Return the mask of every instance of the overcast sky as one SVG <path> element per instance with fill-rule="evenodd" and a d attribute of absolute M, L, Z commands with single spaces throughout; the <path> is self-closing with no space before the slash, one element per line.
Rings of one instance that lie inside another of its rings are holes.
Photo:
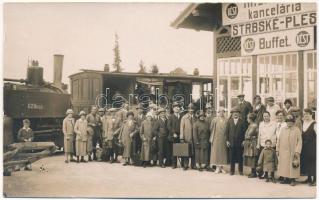
<path fill-rule="evenodd" d="M 53 78 L 53 54 L 64 54 L 63 82 L 69 84 L 68 76 L 77 72 L 81 69 L 92 69 L 103 70 L 103 66 L 107 63 L 111 66 L 113 62 L 114 35 L 116 31 L 119 36 L 120 52 L 124 71 L 137 72 L 141 58 L 147 67 L 153 64 L 157 64 L 161 72 L 168 72 L 179 66 L 191 74 L 196 66 L 202 75 L 212 75 L 213 37 L 211 32 L 199 31 L 184 29 L 173 29 L 169 24 L 187 7 L 188 3 L 58 3 L 4 3 L 4 29 L 5 33 L 4 54 L 4 68 L 3 72 L 5 78 L 25 78 L 28 58 L 39 60 L 40 66 L 44 67 L 44 79 L 51 82 Z"/>

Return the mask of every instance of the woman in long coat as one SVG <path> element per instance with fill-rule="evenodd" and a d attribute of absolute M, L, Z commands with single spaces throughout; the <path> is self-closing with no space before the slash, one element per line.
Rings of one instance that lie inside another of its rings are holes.
<path fill-rule="evenodd" d="M 202 171 L 204 167 L 205 168 L 207 167 L 208 163 L 208 156 L 209 140 L 210 134 L 209 130 L 209 126 L 206 122 L 205 120 L 205 116 L 204 112 L 200 112 L 198 116 L 198 120 L 195 122 L 193 130 L 194 137 L 195 151 L 195 156 L 196 162 L 198 165 L 199 171 Z"/>
<path fill-rule="evenodd" d="M 226 142 L 225 129 L 226 127 L 227 119 L 225 115 L 225 110 L 221 108 L 218 111 L 218 117 L 214 118 L 211 123 L 210 128 L 211 133 L 209 141 L 211 144 L 210 164 L 212 165 L 216 165 L 216 168 L 215 173 L 226 173 L 223 169 L 223 165 L 229 164 L 228 163 L 228 156 Z"/>
<path fill-rule="evenodd" d="M 141 158 L 143 167 L 146 167 L 146 163 L 153 159 L 153 156 L 151 156 L 152 152 L 151 151 L 152 140 L 155 140 L 155 137 L 153 131 L 154 121 L 152 120 L 152 116 L 150 113 L 146 115 L 146 119 L 141 123 L 140 132 L 140 137 L 142 141 L 141 154 Z"/>
<path fill-rule="evenodd" d="M 248 114 L 247 120 L 249 124 L 245 134 L 244 149 L 244 154 L 243 152 L 244 160 L 244 165 L 250 167 L 251 169 L 251 174 L 247 177 L 252 178 L 257 177 L 256 170 L 256 166 L 258 158 L 257 142 L 258 132 L 258 127 L 256 123 L 255 124 L 256 115 L 253 113 L 249 113 L 251 114 Z"/>
<path fill-rule="evenodd" d="M 300 155 L 302 147 L 302 140 L 301 131 L 294 125 L 295 119 L 291 114 L 286 117 L 286 121 L 287 127 L 282 128 L 276 148 L 278 160 L 278 168 L 277 175 L 285 178 L 280 182 L 283 184 L 289 183 L 290 180 L 290 185 L 295 186 L 296 182 L 295 181 L 296 178 L 299 178 L 300 174 Z"/>
<path fill-rule="evenodd" d="M 121 128 L 119 138 L 120 138 L 120 142 L 124 145 L 123 157 L 125 160 L 124 164 L 123 165 L 125 166 L 130 164 L 130 160 L 132 152 L 132 138 L 138 131 L 136 121 L 133 120 L 134 116 L 134 114 L 132 111 L 128 111 L 127 114 L 127 120 L 125 121 L 124 122 Z"/>
<path fill-rule="evenodd" d="M 63 124 L 62 128 L 64 136 L 64 145 L 65 159 L 65 163 L 68 163 L 69 161 L 69 157 L 71 160 L 72 155 L 74 152 L 74 127 L 75 121 L 73 117 L 73 111 L 72 109 L 68 109 L 66 113 L 67 117 L 63 120 Z"/>
<path fill-rule="evenodd" d="M 312 118 L 312 110 L 308 108 L 304 110 L 304 119 L 302 129 L 302 141 L 301 162 L 301 173 L 308 176 L 308 178 L 306 182 L 308 182 L 310 186 L 315 186 L 316 184 L 316 127 L 316 123 Z"/>
<path fill-rule="evenodd" d="M 87 132 L 87 121 L 85 117 L 86 113 L 83 111 L 82 111 L 78 114 L 80 115 L 80 119 L 77 120 L 75 124 L 74 131 L 76 134 L 76 151 L 77 161 L 79 164 L 79 157 L 81 157 L 81 162 L 88 162 L 84 160 L 84 156 L 88 155 L 87 154 Z"/>

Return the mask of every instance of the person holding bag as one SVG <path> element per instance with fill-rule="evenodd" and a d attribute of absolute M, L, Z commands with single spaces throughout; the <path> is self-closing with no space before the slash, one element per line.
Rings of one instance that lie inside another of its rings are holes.
<path fill-rule="evenodd" d="M 279 183 L 286 184 L 290 183 L 291 187 L 296 185 L 295 179 L 300 177 L 300 155 L 302 147 L 302 138 L 300 129 L 294 126 L 295 118 L 291 115 L 286 115 L 286 121 L 287 127 L 282 128 L 276 148 L 278 160 L 278 170 L 277 175 L 283 177 L 283 180 Z"/>

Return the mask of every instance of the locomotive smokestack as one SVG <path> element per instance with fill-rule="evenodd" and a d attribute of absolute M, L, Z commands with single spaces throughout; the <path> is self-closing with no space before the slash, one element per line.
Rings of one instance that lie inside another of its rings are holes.
<path fill-rule="evenodd" d="M 53 84 L 58 87 L 61 88 L 62 88 L 62 75 L 63 65 L 63 61 L 64 55 L 55 54 L 54 57 L 54 71 Z"/>

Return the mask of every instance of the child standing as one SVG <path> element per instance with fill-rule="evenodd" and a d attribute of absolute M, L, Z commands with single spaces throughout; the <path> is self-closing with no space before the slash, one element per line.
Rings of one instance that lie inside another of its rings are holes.
<path fill-rule="evenodd" d="M 23 126 L 18 132 L 17 138 L 19 142 L 32 142 L 34 137 L 34 135 L 32 129 L 30 127 L 30 120 L 28 119 L 24 119 L 23 122 Z M 32 170 L 31 163 L 32 162 L 28 162 L 25 167 L 25 170 L 31 171 Z"/>
<path fill-rule="evenodd" d="M 73 117 L 73 111 L 72 109 L 68 109 L 66 113 L 67 116 L 66 117 L 63 121 L 63 125 L 64 143 L 65 161 L 65 163 L 69 163 L 69 158 L 71 159 L 74 152 L 73 140 L 74 134 L 74 125 L 75 121 Z"/>
<path fill-rule="evenodd" d="M 86 148 L 87 146 L 87 126 L 86 113 L 83 111 L 82 111 L 78 114 L 80 115 L 80 119 L 77 120 L 75 124 L 74 131 L 76 135 L 76 149 L 77 163 L 79 163 L 79 157 L 81 157 L 81 162 L 88 162 L 84 160 L 84 156 L 88 155 L 87 154 Z"/>
<path fill-rule="evenodd" d="M 276 169 L 277 163 L 277 159 L 276 152 L 272 146 L 272 141 L 268 139 L 268 140 L 265 141 L 265 147 L 262 151 L 259 158 L 258 162 L 258 166 L 257 169 L 259 170 L 263 170 L 265 173 L 265 177 L 267 177 L 266 182 L 269 182 L 270 180 L 274 183 L 276 182 L 275 180 L 274 173 Z M 270 177 L 269 176 L 270 173 Z"/>

